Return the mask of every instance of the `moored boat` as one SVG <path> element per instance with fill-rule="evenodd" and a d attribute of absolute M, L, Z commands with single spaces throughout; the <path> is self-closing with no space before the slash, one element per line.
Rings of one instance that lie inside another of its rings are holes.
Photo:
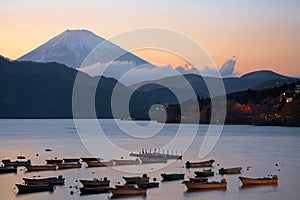
<path fill-rule="evenodd" d="M 188 190 L 205 189 L 225 189 L 227 188 L 227 184 L 226 179 L 223 179 L 219 182 L 215 181 L 209 182 L 198 182 L 184 181 L 183 184 L 185 184 L 188 189 Z"/>
<path fill-rule="evenodd" d="M 56 164 L 64 162 L 63 161 L 63 159 L 46 159 L 46 163 L 49 164 Z"/>
<path fill-rule="evenodd" d="M 111 161 L 106 162 L 96 161 L 85 161 L 89 168 L 90 167 L 106 167 L 113 166 L 113 162 Z"/>
<path fill-rule="evenodd" d="M 24 181 L 26 185 L 64 185 L 65 178 L 61 175 L 57 176 L 59 177 L 51 177 L 41 178 L 39 177 L 35 178 L 37 177 L 31 178 L 23 178 Z"/>
<path fill-rule="evenodd" d="M 219 169 L 219 174 L 223 175 L 224 174 L 240 174 L 242 169 L 242 167 L 235 167 L 233 168 L 223 168 Z"/>
<path fill-rule="evenodd" d="M 157 182 L 140 182 L 142 183 L 137 183 L 138 188 L 152 188 L 159 187 L 159 183 Z"/>
<path fill-rule="evenodd" d="M 90 161 L 100 161 L 101 159 L 100 158 L 90 157 L 81 157 L 81 159 L 83 162 Z"/>
<path fill-rule="evenodd" d="M 60 163 L 56 164 L 59 170 L 60 169 L 68 169 L 77 168 L 81 168 L 81 163 Z"/>
<path fill-rule="evenodd" d="M 31 165 L 25 166 L 28 172 L 33 171 L 45 171 L 52 170 L 56 170 L 57 166 L 54 164 L 49 164 L 45 165 Z"/>
<path fill-rule="evenodd" d="M 15 167 L 9 166 L 11 167 L 2 167 L 1 165 L 0 170 L 0 174 L 9 173 L 17 173 L 17 168 Z"/>
<path fill-rule="evenodd" d="M 113 159 L 115 160 L 111 160 L 116 164 L 114 165 L 131 165 L 140 164 L 140 160 L 139 159 L 131 160 L 122 160 L 124 159 L 119 160 Z"/>
<path fill-rule="evenodd" d="M 186 174 L 180 173 L 174 173 L 168 174 L 165 173 L 161 174 L 161 175 L 163 179 L 163 181 L 169 181 L 176 180 L 180 180 L 184 179 L 184 175 Z"/>
<path fill-rule="evenodd" d="M 182 159 L 182 155 L 175 155 L 166 153 L 162 152 L 164 153 L 154 152 L 141 152 L 139 153 L 130 153 L 129 155 L 133 157 L 140 157 L 138 158 L 145 157 L 150 157 L 154 158 L 161 157 L 165 157 L 167 159 Z"/>
<path fill-rule="evenodd" d="M 207 167 L 212 167 L 212 166 L 215 161 L 216 160 L 211 159 L 213 160 L 198 162 L 193 162 L 187 161 L 185 164 L 187 169 L 188 168 L 192 168 Z"/>
<path fill-rule="evenodd" d="M 208 178 L 200 178 L 202 177 L 198 178 L 197 177 L 195 178 L 189 178 L 189 181 L 192 182 L 198 183 L 201 182 L 207 182 L 208 180 Z"/>
<path fill-rule="evenodd" d="M 17 161 L 19 160 L 15 161 L 11 161 L 10 159 L 6 159 L 2 160 L 2 162 L 3 163 L 5 167 L 13 166 L 14 167 L 22 166 L 26 166 L 31 164 L 31 161 L 30 160 L 24 161 Z"/>
<path fill-rule="evenodd" d="M 194 171 L 194 174 L 198 177 L 207 177 L 214 176 L 214 172 L 210 169 L 206 170 L 205 169 L 202 171 Z"/>
<path fill-rule="evenodd" d="M 165 157 L 159 156 L 161 157 L 140 157 L 140 159 L 142 162 L 142 164 L 155 163 L 167 163 L 168 159 Z"/>
<path fill-rule="evenodd" d="M 274 184 L 278 184 L 278 177 L 279 176 L 275 175 L 271 177 L 255 178 L 243 177 L 239 177 L 239 178 L 243 184 L 244 185 L 261 185 Z"/>
<path fill-rule="evenodd" d="M 144 173 L 142 177 L 138 176 L 130 177 L 123 177 L 125 176 L 121 177 L 126 181 L 127 184 L 135 184 L 141 182 L 149 182 L 149 180 L 150 178 L 145 174 Z"/>
<path fill-rule="evenodd" d="M 146 195 L 147 190 L 143 188 L 110 188 L 111 193 L 114 195 Z"/>
<path fill-rule="evenodd" d="M 124 184 L 126 185 L 115 185 L 115 188 L 135 188 L 135 186 L 134 185 L 130 185 Z"/>
<path fill-rule="evenodd" d="M 100 180 L 95 178 L 92 180 L 79 180 L 85 188 L 86 187 L 98 187 L 109 186 L 110 182 L 111 181 L 106 178 L 108 177 L 104 177 L 103 180 Z"/>
<path fill-rule="evenodd" d="M 18 189 L 18 193 L 28 193 L 39 192 L 48 191 L 52 191 L 54 190 L 54 186 L 52 185 L 47 185 L 49 184 L 43 185 L 30 185 L 16 184 L 16 186 Z"/>
<path fill-rule="evenodd" d="M 63 158 L 63 159 L 65 163 L 76 162 L 76 163 L 79 162 L 80 159 L 78 158 Z"/>
<path fill-rule="evenodd" d="M 107 193 L 111 190 L 110 189 L 109 187 L 81 187 L 83 188 L 79 188 L 81 194 L 94 194 L 103 193 Z"/>

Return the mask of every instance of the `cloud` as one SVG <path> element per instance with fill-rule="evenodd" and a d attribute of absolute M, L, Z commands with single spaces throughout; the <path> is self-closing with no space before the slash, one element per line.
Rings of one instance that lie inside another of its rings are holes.
<path fill-rule="evenodd" d="M 118 80 L 128 86 L 140 82 L 154 80 L 184 74 L 197 74 L 203 76 L 220 77 L 220 73 L 222 77 L 236 77 L 235 66 L 235 61 L 233 57 L 231 60 L 226 61 L 220 69 L 220 70 L 209 68 L 211 67 L 204 67 L 203 69 L 199 70 L 192 65 L 191 63 L 187 63 L 183 66 L 178 66 L 174 69 L 173 67 L 169 66 L 157 67 L 150 64 L 146 64 L 137 66 L 135 62 L 129 61 L 115 61 L 108 63 L 98 63 L 79 69 L 79 70 L 88 74 L 91 76 L 97 76 L 102 75 L 107 77 L 111 77 Z"/>
<path fill-rule="evenodd" d="M 222 66 L 219 71 L 220 71 L 220 73 L 223 78 L 230 77 L 236 77 L 238 74 L 239 73 L 235 71 L 235 67 L 236 63 L 235 56 L 234 57 L 226 61 Z"/>

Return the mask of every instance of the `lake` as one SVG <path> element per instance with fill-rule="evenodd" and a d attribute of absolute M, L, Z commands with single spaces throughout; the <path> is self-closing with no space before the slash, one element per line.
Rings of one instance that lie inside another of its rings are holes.
<path fill-rule="evenodd" d="M 194 200 L 198 199 L 209 200 L 226 199 L 230 200 L 243 199 L 281 200 L 283 199 L 296 200 L 300 199 L 299 181 L 300 177 L 300 128 L 292 127 L 273 127 L 234 125 L 228 125 L 224 126 L 221 136 L 212 150 L 203 159 L 198 157 L 200 148 L 209 125 L 200 125 L 195 137 L 192 133 L 195 129 L 194 125 L 182 125 L 183 131 L 180 135 L 176 135 L 179 125 L 173 124 L 153 124 L 148 128 L 149 122 L 143 121 L 135 122 L 139 125 L 135 128 L 130 125 L 133 121 L 117 121 L 131 133 L 124 133 L 121 128 L 115 125 L 114 120 L 98 120 L 105 135 L 101 135 L 96 127 L 90 124 L 90 120 L 84 120 L 80 127 L 76 126 L 73 120 L 66 119 L 0 119 L 0 153 L 1 159 L 8 158 L 16 161 L 16 156 L 22 154 L 34 164 L 45 164 L 45 159 L 54 158 L 90 156 L 98 156 L 105 160 L 116 159 L 136 159 L 129 156 L 129 152 L 138 152 L 143 148 L 154 151 L 167 152 L 171 154 L 183 154 L 183 160 L 171 160 L 166 164 L 143 164 L 132 166 L 122 166 L 99 168 L 86 168 L 85 164 L 79 169 L 73 169 L 42 172 L 26 172 L 25 168 L 19 167 L 17 174 L 0 174 L 0 199 L 7 200 L 17 199 L 22 200 L 37 200 L 84 199 L 97 200 L 110 198 L 111 194 L 80 195 L 79 190 L 80 184 L 78 179 L 102 178 L 106 175 L 111 181 L 111 186 L 124 183 L 122 176 L 132 176 L 147 173 L 151 179 L 156 178 L 160 183 L 160 187 L 147 190 L 147 196 L 127 198 L 130 199 L 145 199 L 154 200 L 158 199 L 171 200 L 189 199 Z M 186 161 L 208 160 L 215 159 L 213 170 L 218 174 L 209 179 L 220 181 L 223 177 L 228 181 L 227 190 L 187 192 L 181 181 L 161 182 L 160 174 L 164 172 L 178 172 L 185 173 L 186 179 L 194 176 L 194 171 L 203 170 L 198 168 L 186 169 L 184 165 Z M 22 183 L 22 177 L 43 176 L 56 176 L 62 174 L 66 179 L 65 186 L 56 186 L 54 192 L 46 192 L 30 194 L 17 194 L 16 183 Z M 265 186 L 242 188 L 238 176 L 261 177 L 277 174 L 280 182 L 277 186 Z M 243 167 L 241 175 L 226 175 L 222 176 L 217 173 L 220 167 L 235 167 L 237 166 Z M 46 152 L 45 148 L 51 148 L 52 152 Z M 145 131 L 141 131 L 141 127 L 145 127 Z M 79 135 L 76 127 L 81 130 Z M 175 139 L 176 143 L 169 146 Z"/>

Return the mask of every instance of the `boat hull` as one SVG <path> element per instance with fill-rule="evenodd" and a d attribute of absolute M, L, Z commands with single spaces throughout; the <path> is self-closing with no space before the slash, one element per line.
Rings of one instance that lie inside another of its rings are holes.
<path fill-rule="evenodd" d="M 81 164 L 79 163 L 58 163 L 57 165 L 58 169 L 70 169 L 77 168 L 81 168 Z"/>
<path fill-rule="evenodd" d="M 196 171 L 194 172 L 197 177 L 207 177 L 214 176 L 214 172 L 212 171 Z"/>
<path fill-rule="evenodd" d="M 29 166 L 25 166 L 28 172 L 35 171 L 45 171 L 56 170 L 57 166 L 55 165 L 27 165 Z"/>
<path fill-rule="evenodd" d="M 80 188 L 80 193 L 83 194 L 94 194 L 103 193 L 107 193 L 111 190 L 110 189 L 109 187 L 91 187 L 93 188 L 86 187 L 82 187 L 84 188 Z"/>
<path fill-rule="evenodd" d="M 137 160 L 112 160 L 115 164 L 116 165 L 133 165 L 140 164 L 140 163 L 139 159 L 135 159 Z"/>
<path fill-rule="evenodd" d="M 100 158 L 90 157 L 81 157 L 81 159 L 83 162 L 90 161 L 100 161 Z"/>
<path fill-rule="evenodd" d="M 138 177 L 122 177 L 126 182 L 128 184 L 134 184 L 142 182 L 149 182 L 149 177 L 142 177 L 136 176 Z"/>
<path fill-rule="evenodd" d="M 46 159 L 46 163 L 49 164 L 56 164 L 61 163 L 64 161 L 61 159 Z"/>
<path fill-rule="evenodd" d="M 157 158 L 153 157 L 140 157 L 140 159 L 142 162 L 142 164 L 155 163 L 167 163 L 168 159 L 164 157 L 155 157 Z"/>
<path fill-rule="evenodd" d="M 152 188 L 159 187 L 159 183 L 157 182 L 145 182 L 143 183 L 139 183 L 137 184 L 138 188 Z"/>
<path fill-rule="evenodd" d="M 219 169 L 219 174 L 223 175 L 224 174 L 240 174 L 242 169 L 242 167 L 237 167 L 235 168 L 229 168 L 225 169 L 223 168 Z"/>
<path fill-rule="evenodd" d="M 80 159 L 78 158 L 63 158 L 64 162 L 68 163 L 71 162 L 77 162 L 75 163 L 79 162 Z"/>
<path fill-rule="evenodd" d="M 185 164 L 187 169 L 188 168 L 193 168 L 208 167 L 212 167 L 212 166 L 215 161 L 213 160 L 208 160 L 210 161 L 196 162 L 191 162 L 187 161 Z"/>
<path fill-rule="evenodd" d="M 66 179 L 61 176 L 56 177 L 42 178 L 23 178 L 24 181 L 26 185 L 64 185 L 65 180 Z"/>
<path fill-rule="evenodd" d="M 80 180 L 81 184 L 85 187 L 100 187 L 109 186 L 110 182 L 109 180 L 104 181 L 106 180 Z"/>
<path fill-rule="evenodd" d="M 22 194 L 25 193 L 42 192 L 45 191 L 53 191 L 54 189 L 53 190 L 53 185 L 28 185 L 16 184 L 16 185 L 18 189 L 18 193 Z"/>
<path fill-rule="evenodd" d="M 24 161 L 12 161 L 8 159 L 4 159 L 6 160 L 2 160 L 2 164 L 3 163 L 5 167 L 13 167 L 26 166 L 31 164 L 31 161 L 30 160 Z"/>
<path fill-rule="evenodd" d="M 113 163 L 109 161 L 110 162 L 106 162 L 94 161 L 86 161 L 86 163 L 88 166 L 89 167 L 106 167 L 113 166 Z"/>
<path fill-rule="evenodd" d="M 111 188 L 110 190 L 113 195 L 146 195 L 146 191 L 147 191 L 146 189 L 138 188 Z"/>
<path fill-rule="evenodd" d="M 0 174 L 9 173 L 17 173 L 17 168 L 15 167 L 0 167 Z"/>
<path fill-rule="evenodd" d="M 241 181 L 243 185 L 263 185 L 274 184 L 278 184 L 278 179 L 276 175 L 275 177 L 269 178 L 253 178 L 243 177 L 239 177 L 239 178 Z"/>
<path fill-rule="evenodd" d="M 227 184 L 226 182 L 222 183 L 223 182 L 217 183 L 200 182 L 196 182 L 186 181 L 184 183 L 188 189 L 189 190 L 207 189 L 225 189 L 227 188 Z"/>
<path fill-rule="evenodd" d="M 184 175 L 186 174 L 164 174 L 166 173 L 162 174 L 161 175 L 163 179 L 163 181 L 167 181 L 180 180 L 184 179 Z"/>

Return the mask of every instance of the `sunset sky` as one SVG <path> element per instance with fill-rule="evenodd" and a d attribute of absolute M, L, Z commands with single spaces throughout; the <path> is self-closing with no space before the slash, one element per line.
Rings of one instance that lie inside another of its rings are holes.
<path fill-rule="evenodd" d="M 236 70 L 241 74 L 260 69 L 269 69 L 287 75 L 300 76 L 300 0 L 228 0 L 224 1 L 216 0 L 153 0 L 149 1 L 135 0 L 117 0 L 109 1 L 91 0 L 87 1 L 81 0 L 46 0 L 42 1 L 30 0 L 2 0 L 0 4 L 0 24 L 1 28 L 0 35 L 0 54 L 11 59 L 15 59 L 32 50 L 67 29 L 87 29 L 102 37 L 107 39 L 123 32 L 145 27 L 156 27 L 174 30 L 186 35 L 204 47 L 217 65 L 221 65 L 235 55 L 237 60 Z M 135 53 L 151 62 L 176 65 L 182 65 L 180 61 L 157 52 L 152 54 L 140 52 Z"/>

